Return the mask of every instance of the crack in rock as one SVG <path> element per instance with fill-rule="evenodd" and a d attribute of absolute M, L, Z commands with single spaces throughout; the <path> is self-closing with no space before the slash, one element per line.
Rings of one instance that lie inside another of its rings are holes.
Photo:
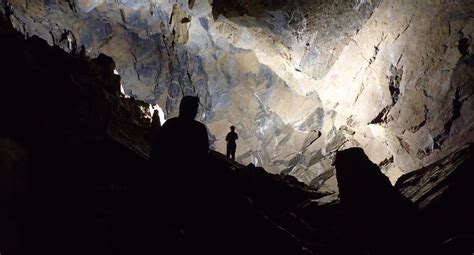
<path fill-rule="evenodd" d="M 453 123 L 457 119 L 461 116 L 461 110 L 464 100 L 461 100 L 460 97 L 459 92 L 459 88 L 457 88 L 454 97 L 452 101 L 452 114 L 449 120 L 445 123 L 444 128 L 444 132 L 440 134 L 434 138 L 434 148 L 436 149 L 440 149 L 445 140 L 449 137 Z"/>
<path fill-rule="evenodd" d="M 401 137 L 397 137 L 397 138 L 399 142 L 401 147 L 408 153 L 410 153 L 410 147 L 408 143 Z"/>
<path fill-rule="evenodd" d="M 410 26 L 415 15 L 416 14 L 412 14 L 411 18 L 409 19 L 408 23 L 405 27 L 401 33 L 399 33 L 393 41 L 395 41 L 403 34 L 407 31 Z"/>
<path fill-rule="evenodd" d="M 403 73 L 403 65 L 400 69 L 395 66 L 391 65 L 390 68 L 391 75 L 389 78 L 389 89 L 392 99 L 392 106 L 396 104 L 399 98 L 400 94 L 400 84 L 402 79 Z"/>
<path fill-rule="evenodd" d="M 390 69 L 391 76 L 387 78 L 389 78 L 389 91 L 391 95 L 392 103 L 383 108 L 379 114 L 369 123 L 372 124 L 379 124 L 384 123 L 385 125 L 388 121 L 387 118 L 388 114 L 394 105 L 398 102 L 400 95 L 400 84 L 402 79 L 403 73 L 403 66 L 399 68 L 391 64 Z"/>
<path fill-rule="evenodd" d="M 415 133 L 427 123 L 428 113 L 428 109 L 426 105 L 424 105 L 424 116 L 422 121 L 417 125 L 409 128 L 408 131 L 409 131 L 413 133 Z"/>
<path fill-rule="evenodd" d="M 388 158 L 385 158 L 382 162 L 381 161 L 378 165 L 381 170 L 385 170 L 385 171 L 389 169 L 385 169 L 390 165 L 393 163 L 394 163 L 394 157 L 393 155 Z"/>

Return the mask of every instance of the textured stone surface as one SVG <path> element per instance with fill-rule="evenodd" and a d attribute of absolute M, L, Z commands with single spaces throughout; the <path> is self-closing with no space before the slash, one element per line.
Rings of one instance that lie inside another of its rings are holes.
<path fill-rule="evenodd" d="M 422 224 L 428 238 L 443 244 L 440 254 L 468 254 L 474 252 L 474 238 L 472 234 L 474 231 L 474 221 L 472 217 L 474 210 L 474 190 L 472 184 L 474 180 L 474 144 L 461 149 L 424 168 L 409 173 L 401 177 L 397 182 L 395 186 L 404 195 L 412 200 L 418 207 L 421 214 Z"/>
<path fill-rule="evenodd" d="M 474 145 L 470 147 L 464 148 L 451 154 L 435 163 L 426 167 L 405 175 L 398 180 L 395 187 L 401 191 L 403 195 L 412 200 L 419 208 L 425 210 L 428 206 L 432 206 L 439 202 L 448 191 L 455 189 L 459 182 L 463 182 L 462 178 L 473 178 L 472 159 L 474 156 Z M 468 197 L 469 193 L 465 193 Z"/>
<path fill-rule="evenodd" d="M 240 138 L 237 149 L 237 159 L 244 164 L 253 163 L 275 173 L 282 172 L 294 175 L 301 180 L 332 191 L 336 190 L 332 163 L 335 151 L 354 146 L 361 146 L 372 161 L 380 166 L 393 182 L 401 175 L 433 162 L 474 140 L 474 106 L 473 91 L 474 63 L 471 46 L 474 35 L 474 3 L 468 0 L 452 1 L 411 1 L 402 3 L 394 0 L 373 1 L 266 1 L 178 1 L 76 1 L 2 0 L 1 10 L 14 26 L 27 37 L 36 35 L 53 45 L 58 45 L 66 51 L 82 51 L 91 58 L 103 52 L 115 60 L 125 92 L 130 96 L 162 107 L 167 117 L 177 116 L 177 103 L 183 95 L 196 94 L 201 98 L 202 105 L 199 119 L 208 125 L 214 147 L 219 151 L 225 151 L 224 137 L 230 125 L 235 125 Z"/>

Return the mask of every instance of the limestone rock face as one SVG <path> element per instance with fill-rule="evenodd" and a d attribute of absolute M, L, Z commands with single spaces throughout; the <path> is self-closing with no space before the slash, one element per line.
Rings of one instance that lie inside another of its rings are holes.
<path fill-rule="evenodd" d="M 104 53 L 114 59 L 125 93 L 135 98 L 162 107 L 167 118 L 177 116 L 177 106 L 183 95 L 199 95 L 202 104 L 199 119 L 208 126 L 213 146 L 219 151 L 225 151 L 225 136 L 230 125 L 234 125 L 238 134 L 237 160 L 245 164 L 253 163 L 275 173 L 288 173 L 307 183 L 331 192 L 336 190 L 333 162 L 336 150 L 356 146 L 362 147 L 371 161 L 378 165 L 393 182 L 403 173 L 412 171 L 435 161 L 474 140 L 474 101 L 473 97 L 474 59 L 471 46 L 474 35 L 474 3 L 468 0 L 450 1 L 410 1 L 402 3 L 394 0 L 314 1 L 278 0 L 238 1 L 210 0 L 180 1 L 157 0 L 149 1 L 76 1 L 2 0 L 0 10 L 25 37 L 36 36 L 69 52 L 82 52 L 92 58 Z"/>

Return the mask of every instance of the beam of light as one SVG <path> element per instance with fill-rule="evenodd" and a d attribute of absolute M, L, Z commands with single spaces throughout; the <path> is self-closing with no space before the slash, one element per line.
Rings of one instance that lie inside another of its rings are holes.
<path fill-rule="evenodd" d="M 120 91 L 122 95 L 126 98 L 130 98 L 130 96 L 126 95 L 123 87 L 121 83 L 120 86 Z"/>
<path fill-rule="evenodd" d="M 127 95 L 126 96 L 125 91 L 123 87 L 121 82 L 120 84 L 120 90 L 121 96 L 122 94 L 125 98 L 129 98 L 131 97 Z M 119 75 L 118 71 L 115 69 L 114 68 L 113 72 L 115 75 Z"/>

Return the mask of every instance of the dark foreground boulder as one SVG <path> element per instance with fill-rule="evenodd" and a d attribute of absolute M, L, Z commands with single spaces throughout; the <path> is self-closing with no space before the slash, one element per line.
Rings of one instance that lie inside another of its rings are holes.
<path fill-rule="evenodd" d="M 353 148 L 337 152 L 335 161 L 337 178 L 340 194 L 340 199 L 344 214 L 345 229 L 348 239 L 353 241 L 353 246 L 368 250 L 372 254 L 417 254 L 417 248 L 420 244 L 419 238 L 416 234 L 417 230 L 417 210 L 413 203 L 402 195 L 391 184 L 388 179 L 375 164 L 370 161 L 361 148 Z"/>

